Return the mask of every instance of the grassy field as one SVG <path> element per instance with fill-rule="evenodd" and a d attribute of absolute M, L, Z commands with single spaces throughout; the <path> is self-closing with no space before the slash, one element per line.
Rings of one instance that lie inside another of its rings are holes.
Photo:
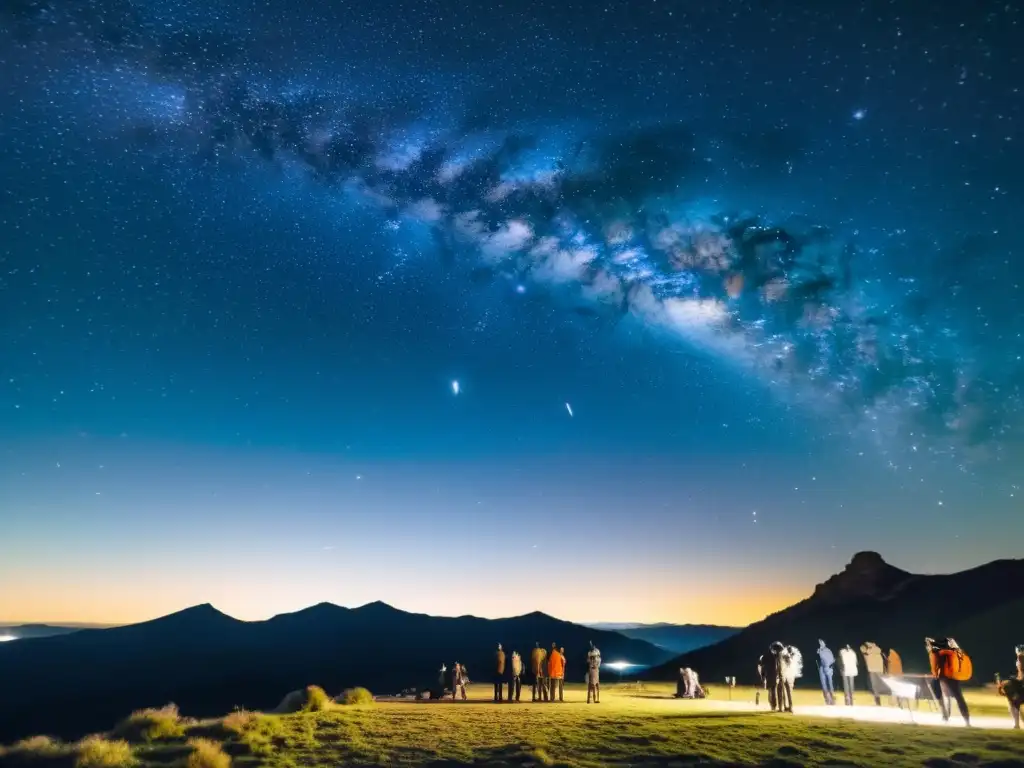
<path fill-rule="evenodd" d="M 226 768 L 230 766 L 286 766 L 391 765 L 434 766 L 480 764 L 521 766 L 756 765 L 785 766 L 824 765 L 891 766 L 1024 765 L 1024 732 L 867 723 L 730 709 L 722 688 L 708 701 L 679 701 L 668 698 L 670 686 L 647 686 L 644 690 L 608 685 L 599 706 L 586 706 L 584 689 L 568 686 L 565 704 L 494 705 L 482 697 L 468 702 L 380 702 L 366 706 L 339 706 L 320 701 L 321 710 L 285 715 L 235 713 L 221 720 L 197 722 L 179 719 L 173 710 L 133 716 L 104 737 L 67 745 L 38 738 L 0 752 L 0 764 L 48 766 L 187 766 L 191 768 Z M 995 695 L 975 693 L 970 701 L 978 714 L 1005 714 L 1005 707 Z M 820 694 L 809 691 L 799 693 L 796 704 L 820 704 Z M 733 701 L 753 703 L 753 690 L 736 689 Z M 489 697 L 489 686 L 478 685 L 475 695 Z"/>

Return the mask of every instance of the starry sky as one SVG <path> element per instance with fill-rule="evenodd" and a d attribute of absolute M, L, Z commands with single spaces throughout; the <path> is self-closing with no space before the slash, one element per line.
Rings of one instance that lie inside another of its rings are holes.
<path fill-rule="evenodd" d="M 1024 419 L 1024 250 L 1017 227 L 1024 202 L 1023 10 L 1015 3 L 615 0 L 257 2 L 253 0 L 13 0 L 0 14 L 0 621 L 131 622 L 204 602 L 249 620 L 327 600 L 349 606 L 380 599 L 410 611 L 495 617 L 541 610 L 571 620 L 748 623 L 801 598 L 863 548 L 911 571 L 944 572 L 1018 554 Z"/>

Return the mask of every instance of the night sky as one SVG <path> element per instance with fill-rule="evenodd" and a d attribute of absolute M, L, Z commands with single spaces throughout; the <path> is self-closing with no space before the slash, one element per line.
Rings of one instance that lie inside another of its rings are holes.
<path fill-rule="evenodd" d="M 134 622 L 206 601 L 239 618 L 259 618 L 326 600 L 349 606 L 379 599 L 416 612 L 501 616 L 540 610 L 568 619 L 748 623 L 799 598 L 865 548 L 910 571 L 944 572 L 1018 554 L 1024 459 L 1024 251 L 1019 230 L 1024 203 L 1024 11 L 1018 3 L 616 0 L 257 2 L 253 0 L 12 0 L 0 17 L 0 620 Z"/>

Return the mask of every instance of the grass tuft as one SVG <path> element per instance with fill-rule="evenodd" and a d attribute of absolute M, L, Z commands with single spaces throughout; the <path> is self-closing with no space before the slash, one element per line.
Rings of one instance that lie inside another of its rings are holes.
<path fill-rule="evenodd" d="M 48 736 L 41 735 L 24 739 L 16 743 L 5 752 L 9 755 L 16 756 L 24 760 L 31 759 L 44 759 L 57 757 L 68 753 L 69 747 L 60 741 Z M 0 748 L 0 755 L 5 755 L 4 751 Z"/>
<path fill-rule="evenodd" d="M 223 750 L 220 744 L 213 740 L 202 738 L 189 739 L 188 744 L 192 749 L 187 761 L 187 768 L 231 768 L 231 758 Z"/>
<path fill-rule="evenodd" d="M 347 689 L 336 699 L 336 703 L 347 706 L 364 706 L 374 703 L 374 699 L 373 695 L 368 689 L 361 687 Z"/>
<path fill-rule="evenodd" d="M 138 763 L 132 751 L 131 745 L 125 740 L 108 740 L 100 736 L 90 736 L 79 742 L 76 748 L 76 755 L 75 764 L 76 768 L 130 768 Z"/>
<path fill-rule="evenodd" d="M 150 708 L 136 711 L 118 725 L 114 731 L 114 735 L 133 742 L 149 742 L 182 738 L 185 733 L 185 725 L 176 706 L 172 703 L 159 708 Z"/>

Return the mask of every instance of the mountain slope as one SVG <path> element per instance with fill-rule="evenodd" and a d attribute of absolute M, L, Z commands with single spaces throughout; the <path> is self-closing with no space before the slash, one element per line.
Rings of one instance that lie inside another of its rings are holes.
<path fill-rule="evenodd" d="M 175 701 L 188 716 L 213 716 L 238 706 L 262 710 L 275 706 L 286 693 L 314 682 L 336 693 L 345 687 L 361 685 L 382 693 L 433 682 L 442 663 L 464 662 L 474 682 L 489 682 L 494 648 L 499 643 L 526 656 L 536 642 L 565 646 L 568 655 L 567 678 L 583 679 L 587 643 L 593 640 L 607 657 L 625 658 L 638 664 L 653 665 L 670 655 L 649 643 L 565 622 L 540 613 L 494 621 L 472 617 L 443 618 L 404 612 L 377 602 L 353 610 L 326 603 L 259 622 L 240 622 L 205 604 L 141 624 L 0 644 L 0 742 L 8 742 L 29 734 L 44 733 L 70 738 L 101 728 L 134 709 Z"/>
<path fill-rule="evenodd" d="M 23 624 L 21 625 L 0 625 L 0 637 L 23 639 L 46 637 L 67 634 L 80 631 L 82 627 L 35 624 Z"/>
<path fill-rule="evenodd" d="M 617 632 L 631 638 L 642 640 L 677 654 L 681 654 L 717 643 L 741 631 L 742 627 L 730 627 L 715 625 L 657 623 L 653 624 L 631 623 L 595 623 L 586 625 L 592 628 Z"/>
<path fill-rule="evenodd" d="M 855 648 L 869 639 L 885 649 L 894 648 L 901 654 L 907 672 L 928 672 L 927 659 L 923 650 L 923 637 L 956 636 L 974 660 L 975 682 L 988 682 L 996 671 L 1012 668 L 1012 646 L 1024 636 L 1024 615 L 1020 610 L 1021 586 L 1024 582 L 1024 560 L 1000 560 L 963 572 L 946 575 L 916 575 L 891 566 L 876 553 L 862 552 L 842 571 L 816 587 L 812 596 L 751 626 L 720 643 L 685 654 L 647 673 L 653 679 L 675 678 L 679 667 L 691 666 L 710 682 L 734 674 L 740 683 L 755 682 L 757 659 L 775 639 L 801 647 L 808 662 L 804 682 L 816 682 L 812 656 L 819 637 L 825 639 L 834 652 L 847 642 Z"/>

